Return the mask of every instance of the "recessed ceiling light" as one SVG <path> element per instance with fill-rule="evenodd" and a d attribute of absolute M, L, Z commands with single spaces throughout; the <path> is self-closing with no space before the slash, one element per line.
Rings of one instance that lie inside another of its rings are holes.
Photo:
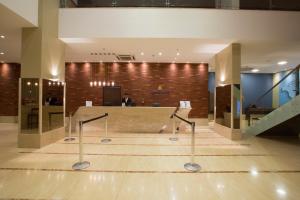
<path fill-rule="evenodd" d="M 178 51 L 176 55 L 179 56 L 180 54 Z"/>
<path fill-rule="evenodd" d="M 159 52 L 158 55 L 161 56 L 162 54 L 162 52 Z"/>
<path fill-rule="evenodd" d="M 0 55 L 4 55 L 4 52 L 0 52 Z"/>
<path fill-rule="evenodd" d="M 0 38 L 4 39 L 6 37 L 4 35 L 0 35 Z"/>
<path fill-rule="evenodd" d="M 139 53 L 143 56 L 144 54 L 144 52 Z"/>
<path fill-rule="evenodd" d="M 285 61 L 280 61 L 276 64 L 281 65 L 285 65 L 289 62 Z"/>
<path fill-rule="evenodd" d="M 255 73 L 261 71 L 258 69 L 252 69 L 251 72 Z"/>

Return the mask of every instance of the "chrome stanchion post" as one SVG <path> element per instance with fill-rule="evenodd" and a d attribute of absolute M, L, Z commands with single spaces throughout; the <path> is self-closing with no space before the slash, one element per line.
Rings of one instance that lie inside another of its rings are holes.
<path fill-rule="evenodd" d="M 76 163 L 71 167 L 75 170 L 81 170 L 89 167 L 90 166 L 90 162 L 86 161 L 83 161 L 83 152 L 82 135 L 83 127 L 83 123 L 81 120 L 79 123 L 79 162 Z"/>
<path fill-rule="evenodd" d="M 201 169 L 200 165 L 194 162 L 195 146 L 195 123 L 194 121 L 191 125 L 192 129 L 191 144 L 191 162 L 184 164 L 184 168 L 189 171 L 194 172 L 196 172 L 200 170 Z"/>
<path fill-rule="evenodd" d="M 72 128 L 72 114 L 70 111 L 69 116 L 69 124 L 68 133 L 68 137 L 63 141 L 71 141 L 75 140 L 75 138 L 71 136 Z"/>
<path fill-rule="evenodd" d="M 112 139 L 108 138 L 108 113 L 105 113 L 106 117 L 105 118 L 105 138 L 100 141 L 103 143 L 107 143 L 112 141 L 110 140 Z"/>
<path fill-rule="evenodd" d="M 173 113 L 172 117 L 173 131 L 172 129 L 173 134 L 172 137 L 169 138 L 170 141 L 177 141 L 178 139 L 176 136 L 176 127 L 175 116 Z"/>

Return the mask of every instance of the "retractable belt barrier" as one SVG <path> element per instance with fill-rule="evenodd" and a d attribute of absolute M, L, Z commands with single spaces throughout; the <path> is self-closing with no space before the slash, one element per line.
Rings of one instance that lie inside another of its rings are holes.
<path fill-rule="evenodd" d="M 75 170 L 81 170 L 89 167 L 90 166 L 90 162 L 86 161 L 83 161 L 83 145 L 82 141 L 83 129 L 83 125 L 90 122 L 100 119 L 105 117 L 106 119 L 105 127 L 106 131 L 106 137 L 107 135 L 107 121 L 108 113 L 105 113 L 105 114 L 98 117 L 97 117 L 90 119 L 82 121 L 79 121 L 79 161 L 75 163 L 72 167 Z"/>

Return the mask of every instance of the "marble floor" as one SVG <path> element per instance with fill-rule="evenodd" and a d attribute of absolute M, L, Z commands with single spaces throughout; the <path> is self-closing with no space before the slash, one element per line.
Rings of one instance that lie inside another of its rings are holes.
<path fill-rule="evenodd" d="M 264 200 L 277 199 L 300 200 L 300 143 L 298 139 L 291 141 L 282 141 L 277 138 L 270 139 L 257 137 L 245 139 L 241 141 L 231 141 L 222 137 L 206 127 L 196 127 L 196 135 L 195 162 L 201 165 L 202 169 L 196 173 L 191 173 L 185 170 L 183 165 L 190 161 L 190 134 L 178 134 L 179 141 L 169 141 L 170 134 L 110 134 L 112 142 L 107 144 L 101 144 L 102 133 L 90 131 L 84 133 L 83 143 L 84 151 L 84 160 L 89 161 L 92 166 L 82 171 L 73 171 L 72 166 L 78 159 L 78 140 L 71 142 L 66 142 L 62 140 L 41 149 L 23 149 L 17 148 L 17 126 L 13 124 L 0 124 L 0 199 L 15 200 L 51 200 L 71 199 L 82 200 L 86 199 L 121 200 L 198 200 L 202 199 L 209 200 L 225 199 L 232 200 Z"/>

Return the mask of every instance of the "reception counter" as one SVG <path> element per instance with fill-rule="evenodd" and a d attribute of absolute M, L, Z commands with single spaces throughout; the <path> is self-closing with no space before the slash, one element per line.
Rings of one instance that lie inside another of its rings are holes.
<path fill-rule="evenodd" d="M 89 119 L 108 113 L 108 131 L 111 132 L 138 133 L 172 133 L 172 120 L 170 117 L 176 109 L 176 107 L 128 107 L 94 106 L 92 107 L 79 107 L 74 116 L 73 121 L 72 128 L 78 127 L 78 122 L 81 120 L 85 120 Z M 99 130 L 103 130 L 105 126 L 104 124 L 105 120 L 101 119 L 86 124 L 84 130 L 88 130 L 92 131 Z M 187 118 L 189 113 L 191 109 L 179 109 L 176 113 L 183 118 Z M 181 121 L 175 118 L 176 127 L 182 127 L 183 130 L 185 126 L 181 126 Z"/>

